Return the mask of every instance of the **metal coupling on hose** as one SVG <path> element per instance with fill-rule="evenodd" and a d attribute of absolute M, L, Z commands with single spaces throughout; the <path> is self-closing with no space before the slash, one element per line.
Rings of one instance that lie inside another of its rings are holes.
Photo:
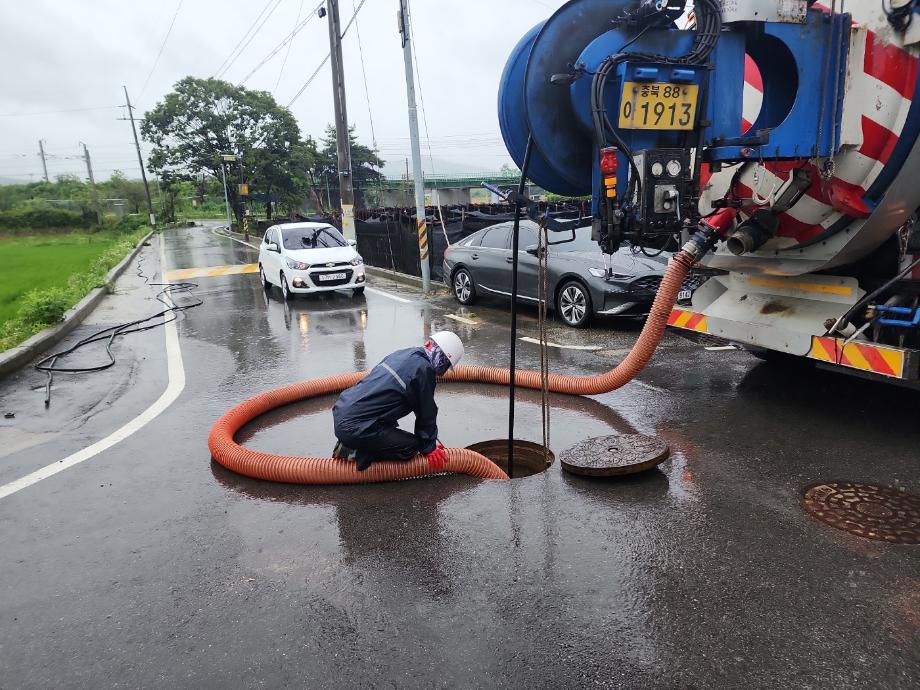
<path fill-rule="evenodd" d="M 724 238 L 733 227 L 738 213 L 737 209 L 727 207 L 719 210 L 712 215 L 701 220 L 696 231 L 681 249 L 691 256 L 694 262 L 701 260 L 716 244 L 720 239 Z"/>

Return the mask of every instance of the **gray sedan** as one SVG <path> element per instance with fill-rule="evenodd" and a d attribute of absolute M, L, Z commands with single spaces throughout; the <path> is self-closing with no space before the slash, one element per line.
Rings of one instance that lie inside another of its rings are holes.
<path fill-rule="evenodd" d="M 576 229 L 576 241 L 549 247 L 548 293 L 553 296 L 551 306 L 568 326 L 585 328 L 593 315 L 623 315 L 638 316 L 647 314 L 663 276 L 670 254 L 648 257 L 624 247 L 606 261 L 597 244 L 591 240 L 591 227 Z M 472 304 L 478 296 L 495 295 L 511 297 L 512 264 L 511 239 L 513 223 L 505 222 L 480 230 L 447 249 L 443 263 L 445 281 L 451 286 L 455 297 L 461 304 Z M 538 302 L 538 260 L 536 256 L 538 241 L 538 225 L 525 219 L 521 222 L 519 246 L 519 299 L 534 303 Z M 680 299 L 687 300 L 701 278 L 690 278 L 685 284 Z M 566 233 L 559 236 L 551 233 L 550 242 L 572 236 Z"/>

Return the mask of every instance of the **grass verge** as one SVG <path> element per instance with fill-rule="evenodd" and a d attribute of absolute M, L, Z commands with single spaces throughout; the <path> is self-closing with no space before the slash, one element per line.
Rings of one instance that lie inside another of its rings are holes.
<path fill-rule="evenodd" d="M 144 227 L 91 233 L 78 232 L 56 235 L 0 237 L 0 351 L 14 347 L 41 330 L 62 320 L 63 314 L 96 287 L 106 287 L 106 274 L 126 256 L 147 232 Z"/>

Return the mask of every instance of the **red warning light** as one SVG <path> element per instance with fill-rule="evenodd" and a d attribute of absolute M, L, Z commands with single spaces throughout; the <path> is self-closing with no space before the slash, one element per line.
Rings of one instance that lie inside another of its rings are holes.
<path fill-rule="evenodd" d="M 618 149 L 615 147 L 609 147 L 600 150 L 600 168 L 602 173 L 606 176 L 610 176 L 615 175 L 618 169 Z"/>

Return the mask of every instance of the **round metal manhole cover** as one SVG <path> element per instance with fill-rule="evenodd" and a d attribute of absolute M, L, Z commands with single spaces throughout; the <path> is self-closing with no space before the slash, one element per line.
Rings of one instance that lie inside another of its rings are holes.
<path fill-rule="evenodd" d="M 583 476 L 604 477 L 634 474 L 652 469 L 666 460 L 669 456 L 669 446 L 657 437 L 641 435 L 623 434 L 588 439 L 564 451 L 559 458 L 564 471 Z"/>
<path fill-rule="evenodd" d="M 802 501 L 806 511 L 821 522 L 864 538 L 896 544 L 920 544 L 920 497 L 895 488 L 849 482 L 814 483 L 805 489 Z"/>

